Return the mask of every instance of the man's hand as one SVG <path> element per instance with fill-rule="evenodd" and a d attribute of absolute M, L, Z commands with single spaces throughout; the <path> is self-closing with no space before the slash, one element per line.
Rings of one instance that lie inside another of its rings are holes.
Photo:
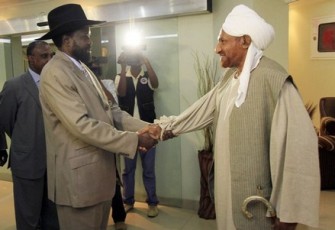
<path fill-rule="evenodd" d="M 8 157 L 7 151 L 4 149 L 5 150 L 0 150 L 0 166 L 4 166 L 7 161 Z"/>
<path fill-rule="evenodd" d="M 149 150 L 159 142 L 157 140 L 152 138 L 148 133 L 144 133 L 140 134 L 139 132 L 138 137 L 138 150 L 141 152 L 147 152 Z"/>
<path fill-rule="evenodd" d="M 295 230 L 297 225 L 297 223 L 287 223 L 281 222 L 279 218 L 275 217 L 273 217 L 272 220 L 272 228 L 270 229 L 277 230 Z"/>
<path fill-rule="evenodd" d="M 139 134 L 143 134 L 145 133 L 149 134 L 151 138 L 158 140 L 160 139 L 161 132 L 162 130 L 159 125 L 151 124 L 147 126 L 138 131 Z"/>
<path fill-rule="evenodd" d="M 145 57 L 142 53 L 138 53 L 138 57 L 141 64 L 142 65 L 147 65 L 148 62 L 149 64 L 149 59 L 148 61 L 147 57 Z"/>

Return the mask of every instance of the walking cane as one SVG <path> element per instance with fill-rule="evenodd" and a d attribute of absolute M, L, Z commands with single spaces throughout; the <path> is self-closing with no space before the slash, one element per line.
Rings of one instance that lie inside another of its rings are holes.
<path fill-rule="evenodd" d="M 249 219 L 253 218 L 252 212 L 251 214 L 247 209 L 248 204 L 251 202 L 255 201 L 259 201 L 265 204 L 268 209 L 269 212 L 271 217 L 275 217 L 276 216 L 276 212 L 271 203 L 263 197 L 258 195 L 254 195 L 254 196 L 247 197 L 244 201 L 242 205 L 242 211 L 245 216 Z"/>

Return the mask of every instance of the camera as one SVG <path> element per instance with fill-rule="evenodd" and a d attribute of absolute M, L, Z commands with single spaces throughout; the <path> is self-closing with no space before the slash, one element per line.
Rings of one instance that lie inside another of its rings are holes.
<path fill-rule="evenodd" d="M 140 60 L 142 53 L 146 48 L 146 46 L 145 45 L 141 45 L 139 46 L 133 47 L 127 46 L 123 46 L 122 49 L 124 51 L 126 59 L 126 64 L 131 66 L 136 65 L 140 65 L 141 60 Z"/>
<path fill-rule="evenodd" d="M 140 65 L 141 61 L 140 60 L 140 53 L 136 52 L 137 53 L 131 52 L 125 52 L 126 58 L 126 64 L 130 66 L 139 65 Z"/>

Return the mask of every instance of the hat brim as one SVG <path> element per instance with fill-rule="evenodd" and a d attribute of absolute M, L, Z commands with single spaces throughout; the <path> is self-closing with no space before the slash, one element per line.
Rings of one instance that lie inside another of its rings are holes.
<path fill-rule="evenodd" d="M 105 21 L 86 20 L 79 20 L 75 21 L 72 21 L 64 23 L 54 28 L 44 35 L 36 40 L 48 40 L 53 38 L 64 34 L 69 32 L 77 30 L 85 26 L 89 26 L 105 23 Z"/>

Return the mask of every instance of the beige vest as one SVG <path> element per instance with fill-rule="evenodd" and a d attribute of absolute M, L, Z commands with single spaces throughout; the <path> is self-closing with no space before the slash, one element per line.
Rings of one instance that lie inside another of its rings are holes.
<path fill-rule="evenodd" d="M 237 229 L 270 229 L 271 223 L 269 219 L 265 220 L 266 216 L 266 206 L 258 202 L 248 204 L 248 209 L 254 216 L 252 220 L 247 219 L 241 211 L 243 201 L 248 197 L 254 195 L 261 195 L 268 199 L 270 198 L 272 188 L 269 156 L 269 152 L 271 129 L 272 119 L 279 95 L 282 87 L 288 76 L 287 72 L 277 63 L 265 57 L 263 57 L 255 70 L 251 73 L 246 100 L 239 108 L 234 107 L 230 116 L 230 138 L 232 198 L 233 212 L 234 222 Z"/>

